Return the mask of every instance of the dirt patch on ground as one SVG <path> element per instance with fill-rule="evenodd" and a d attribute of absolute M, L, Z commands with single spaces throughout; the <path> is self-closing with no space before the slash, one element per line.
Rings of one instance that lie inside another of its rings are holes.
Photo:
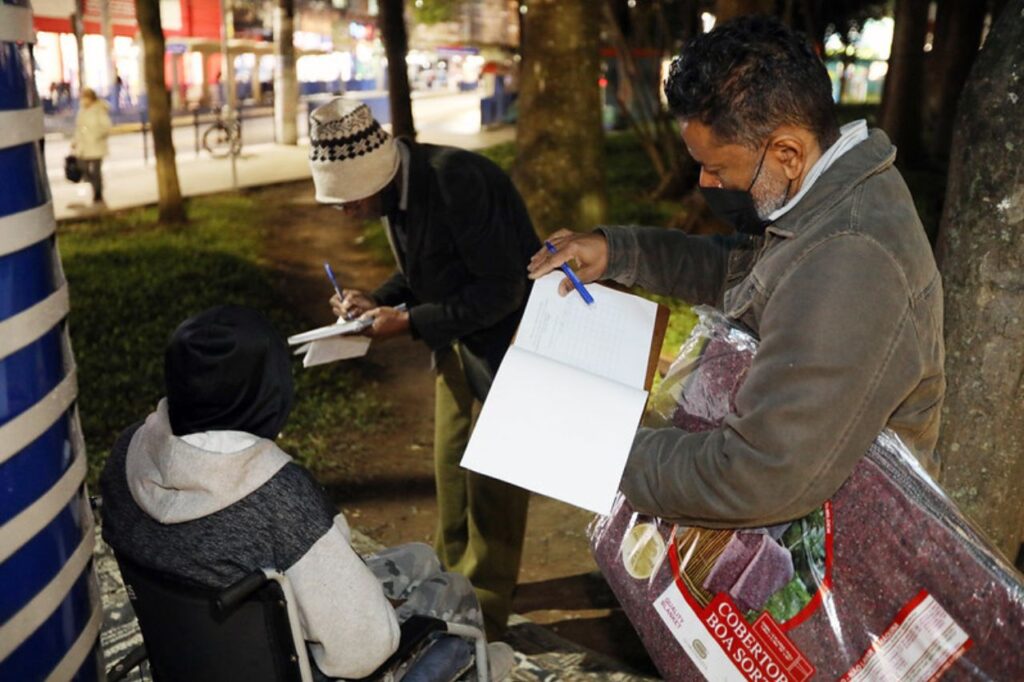
<path fill-rule="evenodd" d="M 387 546 L 416 540 L 432 542 L 436 524 L 432 456 L 434 411 L 434 381 L 427 347 L 410 339 L 398 339 L 373 345 L 367 357 L 353 362 L 353 368 L 378 386 L 377 393 L 390 403 L 389 416 L 376 431 L 332 453 L 319 477 L 353 526 Z M 585 530 L 593 514 L 535 494 L 531 500 L 523 562 L 514 609 L 567 638 L 624 661 L 640 671 L 652 672 L 650 661 L 600 575 L 590 554 Z M 329 259 L 342 285 L 370 290 L 392 273 L 392 265 L 379 263 L 361 244 L 361 229 L 335 210 L 315 204 L 311 183 L 298 183 L 259 189 L 259 201 L 272 212 L 267 257 L 277 268 L 284 296 L 312 326 L 334 321 L 327 303 L 332 291 L 323 272 L 323 262 Z M 347 457 L 344 466 L 331 467 L 331 457 Z"/>

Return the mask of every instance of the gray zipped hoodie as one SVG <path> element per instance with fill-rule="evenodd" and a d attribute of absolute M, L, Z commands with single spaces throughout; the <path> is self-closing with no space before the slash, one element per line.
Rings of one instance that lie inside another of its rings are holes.
<path fill-rule="evenodd" d="M 223 589 L 258 568 L 271 567 L 284 571 L 294 588 L 303 632 L 316 666 L 326 675 L 337 678 L 360 678 L 372 672 L 396 649 L 400 638 L 397 619 L 376 578 L 350 545 L 350 530 L 343 514 L 336 514 L 317 482 L 271 440 L 248 435 L 252 445 L 227 453 L 198 448 L 171 432 L 165 399 L 143 424 L 127 430 L 116 443 L 100 479 L 103 496 L 103 537 L 117 553 L 145 566 L 203 585 Z"/>

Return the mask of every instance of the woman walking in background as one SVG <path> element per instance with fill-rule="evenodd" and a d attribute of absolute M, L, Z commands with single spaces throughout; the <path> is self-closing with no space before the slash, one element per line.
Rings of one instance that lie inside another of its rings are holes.
<path fill-rule="evenodd" d="M 85 177 L 93 188 L 93 204 L 103 204 L 103 188 L 101 168 L 102 160 L 108 153 L 107 139 L 112 125 L 106 102 L 97 98 L 95 91 L 90 88 L 83 88 L 81 92 L 81 104 L 76 119 L 75 131 L 72 143 L 72 150 L 77 155 Z"/>

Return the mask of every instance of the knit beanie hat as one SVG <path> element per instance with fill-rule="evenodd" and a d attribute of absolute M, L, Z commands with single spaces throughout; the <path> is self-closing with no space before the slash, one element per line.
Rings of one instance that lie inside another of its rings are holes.
<path fill-rule="evenodd" d="M 207 310 L 186 320 L 172 333 L 165 355 L 165 375 L 168 410 L 172 432 L 178 436 L 213 430 L 230 430 L 247 432 L 264 438 L 275 439 L 285 424 L 294 400 L 289 351 L 283 339 L 266 318 L 254 309 L 236 305 L 222 305 Z"/>
<path fill-rule="evenodd" d="M 373 117 L 368 106 L 358 102 L 337 98 L 313 110 L 310 116 L 310 160 L 317 201 L 323 203 L 344 203 L 372 196 L 385 187 L 398 171 L 400 157 L 395 142 Z"/>

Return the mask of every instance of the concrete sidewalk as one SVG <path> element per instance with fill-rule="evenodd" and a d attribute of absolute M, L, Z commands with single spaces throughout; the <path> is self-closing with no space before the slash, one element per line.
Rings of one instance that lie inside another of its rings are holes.
<path fill-rule="evenodd" d="M 308 161 L 308 140 L 301 140 L 298 146 L 267 144 L 246 146 L 236 161 L 238 188 L 253 187 L 307 179 L 311 177 Z M 151 159 L 148 163 L 139 160 L 105 163 L 103 167 L 105 208 L 109 211 L 155 204 L 158 199 L 155 162 Z M 183 194 L 188 197 L 234 190 L 230 159 L 212 159 L 205 152 L 197 158 L 192 153 L 182 152 L 177 159 L 179 181 Z M 93 217 L 103 212 L 91 205 L 91 187 L 86 183 L 73 184 L 64 179 L 63 168 L 49 168 L 48 173 L 56 217 L 60 220 Z M 506 126 L 496 129 L 467 134 L 438 131 L 428 131 L 418 136 L 420 142 L 448 145 L 469 149 L 477 149 L 513 140 L 515 135 L 514 126 Z"/>

